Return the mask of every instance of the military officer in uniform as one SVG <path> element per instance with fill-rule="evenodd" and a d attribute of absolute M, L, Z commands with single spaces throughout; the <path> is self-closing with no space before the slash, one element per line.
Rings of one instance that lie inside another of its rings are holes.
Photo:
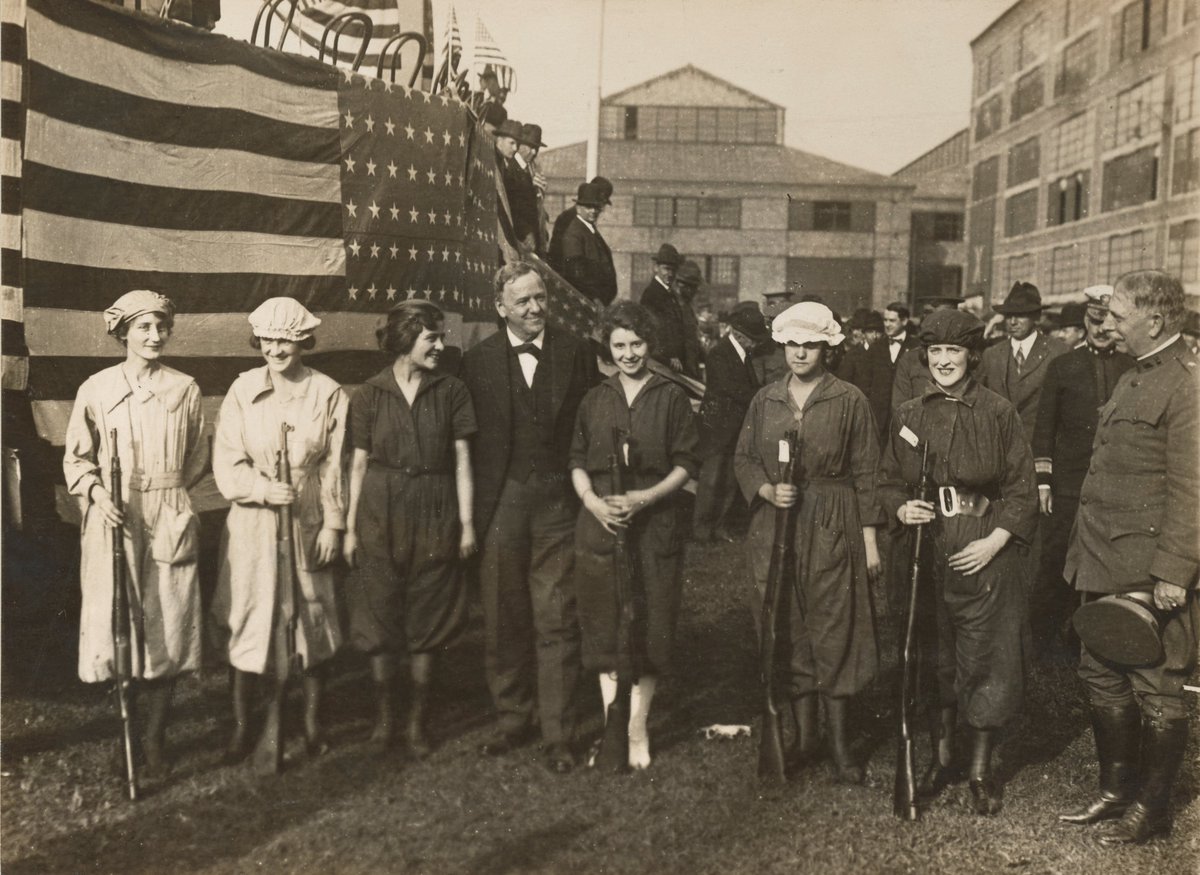
<path fill-rule="evenodd" d="M 1169 830 L 1169 797 L 1184 754 L 1188 723 L 1183 684 L 1195 670 L 1200 607 L 1196 593 L 1200 551 L 1197 523 L 1200 498 L 1200 363 L 1183 341 L 1184 293 L 1179 280 L 1161 271 L 1145 270 L 1124 274 L 1116 282 L 1104 328 L 1117 337 L 1117 349 L 1136 358 L 1136 366 L 1121 377 L 1108 402 L 1101 408 L 1091 462 L 1085 480 L 1063 575 L 1090 601 L 1112 593 L 1143 593 L 1161 613 L 1162 659 L 1145 667 L 1126 667 L 1098 658 L 1084 645 L 1078 672 L 1089 696 L 1100 768 L 1100 794 L 1089 806 L 1059 818 L 1078 825 L 1113 819 L 1099 838 L 1106 845 L 1137 843 Z"/>

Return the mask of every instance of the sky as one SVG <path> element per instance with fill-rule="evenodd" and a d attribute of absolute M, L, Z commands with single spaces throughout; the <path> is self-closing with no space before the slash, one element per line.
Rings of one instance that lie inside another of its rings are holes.
<path fill-rule="evenodd" d="M 892 173 L 969 124 L 971 69 L 970 43 L 1015 0 L 625 0 L 604 0 L 603 73 L 599 64 L 601 0 L 513 0 L 503 3 L 480 0 L 455 0 L 461 29 L 472 30 L 476 11 L 517 70 L 517 84 L 507 103 L 511 117 L 543 125 L 545 142 L 554 147 L 587 139 L 599 80 L 606 96 L 689 63 L 786 108 L 786 144 L 879 173 Z M 247 40 L 258 0 L 225 0 L 219 32 Z M 441 36 L 448 0 L 435 0 L 435 40 Z"/>

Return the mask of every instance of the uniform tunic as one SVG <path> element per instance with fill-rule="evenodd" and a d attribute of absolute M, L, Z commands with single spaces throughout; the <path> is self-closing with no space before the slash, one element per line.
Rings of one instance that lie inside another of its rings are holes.
<path fill-rule="evenodd" d="M 348 583 L 351 637 L 355 648 L 365 652 L 406 649 L 412 653 L 428 652 L 444 645 L 457 633 L 466 617 L 466 596 L 458 566 L 458 552 L 461 535 L 455 477 L 455 442 L 476 433 L 476 419 L 466 386 L 455 377 L 424 372 L 411 408 L 389 367 L 367 380 L 350 402 L 350 440 L 354 449 L 367 451 L 370 457 L 359 500 L 357 530 L 360 552 L 358 573 Z"/>
<path fill-rule="evenodd" d="M 922 396 L 904 403 L 895 412 L 881 468 L 881 499 L 892 517 L 919 482 L 921 454 L 899 434 L 905 428 L 930 445 L 931 484 L 986 495 L 991 501 L 983 516 L 946 516 L 940 511 L 927 530 L 929 551 L 922 563 L 922 583 L 931 585 L 936 604 L 938 648 L 937 669 L 939 694 L 942 706 L 958 704 L 968 724 L 977 728 L 998 728 L 1016 714 L 1023 701 L 1025 660 L 1029 648 L 1026 550 L 1037 525 L 1037 501 L 1032 456 L 1013 404 L 971 380 L 960 400 L 931 385 Z M 983 570 L 967 577 L 949 568 L 949 557 L 999 527 L 1014 535 Z"/>
<path fill-rule="evenodd" d="M 690 404 L 682 389 L 652 374 L 629 405 L 618 374 L 589 391 L 579 406 L 569 465 L 587 472 L 598 497 L 614 494 L 608 459 L 614 451 L 612 427 L 620 427 L 631 439 L 625 492 L 653 487 L 677 466 L 696 476 L 698 436 Z M 680 602 L 680 537 L 677 493 L 636 513 L 627 531 L 636 551 L 636 566 L 640 574 L 640 600 L 646 673 L 657 674 L 667 669 Z M 619 614 L 614 576 L 615 539 L 586 508 L 580 510 L 575 533 L 576 573 L 584 666 L 593 671 L 613 671 L 616 667 L 616 636 Z"/>
<path fill-rule="evenodd" d="M 197 571 L 198 522 L 185 488 L 200 477 L 206 461 L 201 434 L 203 426 L 199 389 L 192 377 L 161 365 L 147 386 L 132 386 L 119 364 L 93 375 L 80 387 L 65 435 L 64 474 L 69 491 L 80 499 L 83 512 L 81 535 L 81 579 L 82 601 L 78 671 L 83 682 L 107 681 L 113 677 L 112 607 L 112 536 L 90 499 L 91 488 L 99 482 L 111 492 L 111 458 L 110 429 L 118 429 L 116 453 L 121 462 L 125 505 L 124 545 L 129 571 L 127 580 L 131 614 L 132 676 L 143 679 L 171 677 L 199 668 L 201 647 L 201 610 Z"/>
<path fill-rule="evenodd" d="M 783 624 L 788 655 L 790 696 L 819 692 L 838 697 L 854 695 L 874 677 L 879 664 L 874 611 L 870 594 L 862 527 L 882 522 L 874 490 L 879 454 L 876 427 L 865 396 L 858 389 L 826 372 L 800 411 L 789 393 L 790 375 L 764 387 L 756 394 L 747 413 L 734 460 L 736 476 L 753 514 L 747 544 L 755 589 L 751 605 L 756 624 L 760 621 L 774 537 L 775 507 L 757 495 L 763 483 L 779 483 L 782 473 L 778 457 L 779 442 L 790 429 L 798 429 L 799 445 L 795 479 L 801 493 L 795 511 L 795 567 L 792 587 L 781 603 L 788 620 Z"/>
<path fill-rule="evenodd" d="M 267 668 L 275 620 L 296 617 L 296 649 L 308 669 L 332 657 L 341 643 L 333 568 L 316 568 L 315 544 L 322 527 L 341 531 L 345 525 L 345 490 L 342 454 L 349 399 L 334 380 L 312 369 L 289 397 L 283 397 L 273 388 L 269 371 L 265 366 L 240 374 L 223 401 L 215 436 L 213 466 L 218 489 L 232 504 L 222 538 L 220 571 L 212 608 L 217 638 L 234 669 L 262 674 Z M 277 591 L 277 551 L 278 509 L 265 503 L 266 488 L 275 478 L 275 462 L 283 422 L 293 427 L 287 440 L 292 482 L 298 495 L 292 506 L 294 587 L 288 592 Z"/>

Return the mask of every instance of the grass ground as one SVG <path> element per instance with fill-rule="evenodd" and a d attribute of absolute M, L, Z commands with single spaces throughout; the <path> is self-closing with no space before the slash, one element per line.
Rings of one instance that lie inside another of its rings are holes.
<path fill-rule="evenodd" d="M 784 788 L 763 789 L 754 778 L 757 738 L 706 742 L 696 731 L 709 723 L 755 723 L 758 685 L 741 547 L 689 548 L 676 669 L 663 686 L 651 720 L 656 761 L 644 775 L 610 776 L 580 771 L 562 778 L 544 770 L 534 747 L 500 759 L 481 759 L 474 751 L 489 731 L 479 622 L 443 661 L 431 727 L 440 745 L 432 757 L 417 763 L 400 754 L 372 755 L 363 743 L 370 721 L 369 684 L 357 662 L 347 659 L 331 685 L 327 714 L 334 750 L 318 760 L 297 762 L 278 778 L 264 779 L 218 764 L 228 722 L 224 673 L 214 669 L 180 684 L 170 738 L 175 770 L 134 805 L 123 801 L 121 784 L 108 770 L 119 727 L 105 691 L 73 682 L 73 634 L 67 622 L 28 628 L 16 649 L 11 614 L 6 619 L 6 685 L 0 724 L 2 742 L 3 843 L 0 860 L 7 875 L 60 872 L 181 873 L 598 873 L 1040 873 L 1113 872 L 1196 873 L 1200 868 L 1200 777 L 1194 708 L 1193 738 L 1175 796 L 1176 821 L 1173 835 L 1140 848 L 1102 850 L 1090 830 L 1060 826 L 1054 813 L 1087 800 L 1094 789 L 1094 753 L 1082 700 L 1069 664 L 1042 665 L 1032 677 L 1025 715 L 1008 733 L 998 761 L 1007 792 L 1001 815 L 984 820 L 968 812 L 966 785 L 953 787 L 915 824 L 900 822 L 890 814 L 894 753 L 894 625 L 882 623 L 883 674 L 855 705 L 856 744 L 867 763 L 867 783 L 859 788 L 835 785 L 829 762 L 818 763 Z M 587 728 L 598 727 L 598 706 Z"/>

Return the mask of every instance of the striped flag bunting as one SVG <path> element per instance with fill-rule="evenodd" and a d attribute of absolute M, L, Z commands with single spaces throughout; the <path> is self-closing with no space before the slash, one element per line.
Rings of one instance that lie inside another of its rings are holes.
<path fill-rule="evenodd" d="M 358 384 L 381 365 L 372 330 L 389 307 L 404 299 L 429 299 L 445 310 L 451 342 L 466 346 L 495 328 L 490 279 L 497 265 L 495 163 L 492 140 L 478 132 L 467 109 L 452 97 L 433 95 L 115 8 L 72 0 L 27 0 L 23 158 L 19 221 L 23 222 L 23 319 L 30 354 L 28 382 L 40 436 L 60 445 L 74 394 L 85 377 L 117 361 L 122 351 L 104 331 L 100 312 L 126 290 L 148 287 L 170 296 L 179 308 L 168 362 L 198 379 L 210 418 L 235 375 L 262 362 L 248 346 L 247 313 L 271 295 L 292 295 L 324 319 L 309 362 L 343 384 Z M 11 277 L 6 249 L 5 300 Z M 5 48 L 14 36 L 5 21 Z"/>
<path fill-rule="evenodd" d="M 7 390 L 22 390 L 26 388 L 28 372 L 28 350 L 26 346 L 22 313 L 23 287 L 21 256 L 21 203 L 22 147 L 24 128 L 22 104 L 23 63 L 25 54 L 25 8 L 23 0 L 0 0 L 0 350 L 2 354 L 2 389 Z"/>
<path fill-rule="evenodd" d="M 388 41 L 406 31 L 414 31 L 423 34 L 430 49 L 426 56 L 420 84 L 425 90 L 429 90 L 433 69 L 432 46 L 432 0 L 300 0 L 290 27 L 306 49 L 305 54 L 317 55 L 325 29 L 337 16 L 349 12 L 362 12 L 371 19 L 373 25 L 369 44 L 359 71 L 372 74 L 378 67 L 380 55 Z M 332 53 L 334 35 L 331 31 L 326 41 L 326 57 L 338 66 L 350 67 L 360 46 L 363 29 L 358 22 L 346 24 L 335 57 Z M 280 12 L 286 14 L 287 4 L 281 4 Z M 405 48 L 406 55 L 412 52 L 412 48 Z"/>
<path fill-rule="evenodd" d="M 510 91 L 515 91 L 515 70 L 501 50 L 480 16 L 476 11 L 474 40 L 471 57 L 471 68 L 476 82 L 489 66 L 496 74 L 501 86 Z"/>

